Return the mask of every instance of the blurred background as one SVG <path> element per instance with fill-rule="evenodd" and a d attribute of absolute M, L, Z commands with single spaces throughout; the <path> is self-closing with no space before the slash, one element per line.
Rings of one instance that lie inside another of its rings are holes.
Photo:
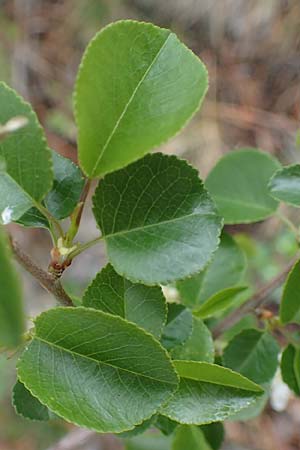
<path fill-rule="evenodd" d="M 50 147 L 76 161 L 76 132 L 72 111 L 72 91 L 79 62 L 87 42 L 100 29 L 109 22 L 126 18 L 148 21 L 171 29 L 207 64 L 210 80 L 210 88 L 202 109 L 182 133 L 163 146 L 162 150 L 189 159 L 198 169 L 203 179 L 223 153 L 237 148 L 248 146 L 258 147 L 276 155 L 284 165 L 300 160 L 300 0 L 4 0 L 0 0 L 0 80 L 4 80 L 31 102 L 46 130 Z M 15 355 L 8 361 L 0 355 L 0 450 L 76 450 L 115 450 L 122 447 L 110 437 L 103 439 L 72 427 L 60 421 L 43 424 L 27 422 L 16 416 L 10 402 L 10 391 L 15 379 Z M 262 415 L 247 422 L 229 422 L 226 426 L 227 436 L 223 448 L 230 450 L 289 450 L 300 449 L 300 402 L 281 388 L 278 380 L 274 387 L 277 397 L 283 399 L 279 406 L 276 401 L 267 404 Z M 275 276 L 296 251 L 292 235 L 275 219 L 268 219 L 265 223 L 230 228 L 246 252 L 249 264 L 248 277 L 254 287 Z M 80 257 L 65 276 L 64 283 L 77 296 L 105 262 L 104 249 L 98 246 Z M 44 230 L 25 230 L 14 225 L 11 231 L 27 251 L 43 266 L 47 265 L 51 243 Z M 22 273 L 28 319 L 54 304 L 53 300 L 28 276 Z M 86 214 L 85 227 L 80 232 L 80 240 L 89 240 L 97 233 L 92 216 Z M 296 211 L 287 211 L 291 218 L 300 221 Z M 56 444 L 69 431 L 68 439 Z"/>

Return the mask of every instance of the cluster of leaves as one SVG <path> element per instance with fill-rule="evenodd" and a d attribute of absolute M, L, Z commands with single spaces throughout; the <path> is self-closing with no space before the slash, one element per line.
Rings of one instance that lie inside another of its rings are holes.
<path fill-rule="evenodd" d="M 106 244 L 108 265 L 101 270 L 85 292 L 79 306 L 54 308 L 45 312 L 34 320 L 34 328 L 24 335 L 21 294 L 11 262 L 8 241 L 0 229 L 0 346 L 10 349 L 29 341 L 17 364 L 18 379 L 13 392 L 13 403 L 18 413 L 30 419 L 47 420 L 57 416 L 73 423 L 102 433 L 113 432 L 125 439 L 128 450 L 147 448 L 170 449 L 217 449 L 221 445 L 223 433 L 222 420 L 248 419 L 259 413 L 267 400 L 269 387 L 278 365 L 279 346 L 272 335 L 269 322 L 258 328 L 254 319 L 231 331 L 231 341 L 225 335 L 222 341 L 223 355 L 216 355 L 211 330 L 223 318 L 249 297 L 250 291 L 245 281 L 246 258 L 235 240 L 222 230 L 223 224 L 253 223 L 275 214 L 280 200 L 300 207 L 300 165 L 281 168 L 278 161 L 264 152 L 250 148 L 237 150 L 224 156 L 210 173 L 204 185 L 197 173 L 186 161 L 159 153 L 146 154 L 178 132 L 200 106 L 207 89 L 207 72 L 200 60 L 169 31 L 144 23 L 121 21 L 107 27 L 92 40 L 86 51 L 79 69 L 74 96 L 74 110 L 78 129 L 79 167 L 48 148 L 43 132 L 31 107 L 5 84 L 0 84 L 0 182 L 0 215 L 2 224 L 13 222 L 29 227 L 43 227 L 50 231 L 54 246 L 55 264 L 65 268 L 79 254 L 101 238 Z M 82 210 L 82 195 L 89 180 L 101 178 L 93 198 L 93 212 L 102 237 L 83 245 L 75 241 Z M 299 261 L 287 278 L 277 326 L 300 320 Z M 300 361 L 298 348 L 291 342 L 284 352 L 281 365 L 284 380 L 299 396 L 300 388 Z M 178 293 L 178 302 L 167 301 L 160 286 L 168 286 Z M 148 435 L 142 443 L 139 434 L 154 426 L 164 434 Z M 21 126 L 7 126 L 15 116 L 22 117 Z M 70 218 L 70 228 L 65 233 L 60 222 Z"/>

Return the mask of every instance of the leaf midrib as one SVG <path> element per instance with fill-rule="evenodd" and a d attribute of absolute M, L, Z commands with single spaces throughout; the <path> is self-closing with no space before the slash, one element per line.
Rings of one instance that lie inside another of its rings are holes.
<path fill-rule="evenodd" d="M 94 177 L 103 156 L 106 150 L 117 130 L 129 107 L 133 101 L 137 92 L 149 73 L 165 47 L 172 33 L 169 33 L 165 41 L 162 45 L 143 75 L 134 90 L 126 104 L 117 121 L 101 150 L 99 155 L 96 161 L 91 177 Z"/>
<path fill-rule="evenodd" d="M 120 367 L 114 365 L 103 361 L 99 361 L 90 357 L 60 346 L 48 341 L 36 335 L 34 339 L 42 342 L 50 346 L 52 346 L 60 350 L 60 351 L 64 351 L 71 354 L 72 355 L 76 355 L 82 358 L 87 359 L 91 361 L 93 361 L 93 363 L 102 364 L 113 368 L 119 370 L 129 373 L 133 375 L 138 376 L 149 379 L 153 381 L 154 381 L 165 384 L 169 384 L 176 387 L 176 383 L 175 383 L 168 381 L 161 380 L 141 373 L 134 372 L 124 368 Z M 175 370 L 170 363 L 171 368 L 173 368 L 175 374 L 176 374 Z"/>
<path fill-rule="evenodd" d="M 143 226 L 136 227 L 129 230 L 124 230 L 112 233 L 107 234 L 103 234 L 103 238 L 108 238 L 118 236 L 123 234 L 127 234 L 132 232 L 141 231 L 151 228 L 156 227 L 170 223 L 178 222 L 184 219 L 195 216 L 209 217 L 213 217 L 218 218 L 217 214 L 213 212 L 209 213 L 194 213 L 186 215 L 173 219 L 171 219 L 156 223 Z"/>
<path fill-rule="evenodd" d="M 256 341 L 252 347 L 246 358 L 244 360 L 239 366 L 238 364 L 238 370 L 240 371 L 244 369 L 247 365 L 253 356 L 253 352 L 257 352 L 257 348 L 259 345 L 262 339 L 264 338 L 265 334 L 261 334 Z"/>

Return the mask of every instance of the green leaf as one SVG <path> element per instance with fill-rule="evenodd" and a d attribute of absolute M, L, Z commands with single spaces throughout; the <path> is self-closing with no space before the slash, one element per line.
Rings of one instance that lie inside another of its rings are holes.
<path fill-rule="evenodd" d="M 108 175 L 100 182 L 93 199 L 95 217 L 107 246 L 108 256 L 116 271 L 132 281 L 148 284 L 165 284 L 192 274 L 202 269 L 207 263 L 218 246 L 221 220 L 216 213 L 214 205 L 206 191 L 196 171 L 184 161 L 180 160 L 175 157 L 157 153 L 146 157 L 122 170 Z"/>
<path fill-rule="evenodd" d="M 178 423 L 172 420 L 165 416 L 163 416 L 159 414 L 157 417 L 155 424 L 156 428 L 157 428 L 166 436 L 168 436 L 172 434 L 178 425 Z"/>
<path fill-rule="evenodd" d="M 272 196 L 273 197 L 278 200 L 295 206 L 300 206 L 300 164 L 290 165 L 291 166 L 284 167 L 276 172 L 271 179 L 269 183 L 269 189 Z"/>
<path fill-rule="evenodd" d="M 126 445 L 125 446 L 125 450 L 171 450 L 171 446 L 172 438 L 167 436 L 162 436 L 161 434 L 149 433 L 142 436 L 138 436 L 131 439 L 125 440 Z"/>
<path fill-rule="evenodd" d="M 18 376 L 22 383 L 44 404 L 61 417 L 78 425 L 100 432 L 121 432 L 130 430 L 152 416 L 177 388 L 177 376 L 166 353 L 155 339 L 137 326 L 119 317 L 91 309 L 76 307 L 52 309 L 40 315 L 35 322 L 35 335 L 27 350 L 23 354 L 18 364 Z"/>
<path fill-rule="evenodd" d="M 280 306 L 280 319 L 283 324 L 297 320 L 297 315 L 300 309 L 300 259 L 294 266 L 290 272 L 285 282 L 281 301 Z"/>
<path fill-rule="evenodd" d="M 160 287 L 151 287 L 140 284 L 134 284 L 117 274 L 112 267 L 109 263 L 96 277 L 85 292 L 82 305 L 123 317 L 148 331 L 156 337 L 160 338 L 167 316 L 167 307 L 166 302 Z"/>
<path fill-rule="evenodd" d="M 84 184 L 84 178 L 83 178 L 80 170 L 71 160 L 60 155 L 56 152 L 52 150 L 54 177 L 52 189 L 45 198 L 45 205 L 52 215 L 58 219 L 63 219 L 67 217 L 72 213 L 80 199 L 80 197 Z"/>
<path fill-rule="evenodd" d="M 270 395 L 270 384 L 266 384 L 262 385 L 265 391 L 262 395 L 255 400 L 250 406 L 241 410 L 235 414 L 231 416 L 230 416 L 228 420 L 233 422 L 236 421 L 247 421 L 252 419 L 260 415 L 264 409 L 269 399 Z"/>
<path fill-rule="evenodd" d="M 22 342 L 21 335 L 24 330 L 24 322 L 22 306 L 21 292 L 18 278 L 11 261 L 11 254 L 6 237 L 0 225 L 0 227 L 0 291 L 0 346 L 11 348 L 18 346 Z"/>
<path fill-rule="evenodd" d="M 48 421 L 51 417 L 51 413 L 48 408 L 41 403 L 37 398 L 33 396 L 27 388 L 19 381 L 17 381 L 13 389 L 12 403 L 17 413 L 27 419 L 39 421 Z"/>
<path fill-rule="evenodd" d="M 279 162 L 269 154 L 264 152 L 249 148 L 234 151 L 227 154 L 219 161 L 209 174 L 205 184 L 216 203 L 220 213 L 224 218 L 226 224 L 247 223 L 255 222 L 265 219 L 274 213 L 278 206 L 278 201 L 274 200 L 269 194 L 268 185 L 270 178 L 280 166 Z"/>
<path fill-rule="evenodd" d="M 177 346 L 171 350 L 171 355 L 173 359 L 182 360 L 200 361 L 204 361 L 212 363 L 214 362 L 214 345 L 211 333 L 204 323 L 199 318 L 193 317 L 193 328 L 192 333 L 188 339 L 183 345 Z"/>
<path fill-rule="evenodd" d="M 161 338 L 162 344 L 167 350 L 171 350 L 172 348 L 176 347 L 185 343 L 192 333 L 193 322 L 193 318 L 191 312 L 186 308 L 182 305 L 174 303 L 168 303 L 168 309 L 167 322 L 165 327 L 163 331 L 162 340 Z"/>
<path fill-rule="evenodd" d="M 202 425 L 200 428 L 204 435 L 206 440 L 209 444 L 211 446 L 212 450 L 218 450 L 222 445 L 224 438 L 225 432 L 224 425 L 220 422 L 210 423 L 212 424 Z"/>
<path fill-rule="evenodd" d="M 15 116 L 20 116 L 25 117 L 28 121 L 27 125 L 19 129 L 0 142 L 0 189 L 1 193 L 0 202 L 0 222 L 5 223 L 19 219 L 30 207 L 42 200 L 51 187 L 53 176 L 52 170 L 51 155 L 47 145 L 43 131 L 38 122 L 37 118 L 30 105 L 26 103 L 11 89 L 3 83 L 0 83 L 0 124 L 6 123 L 10 119 Z"/>
<path fill-rule="evenodd" d="M 49 227 L 49 222 L 47 218 L 36 208 L 32 207 L 15 222 L 25 227 L 42 228 L 44 228 L 48 229 Z"/>
<path fill-rule="evenodd" d="M 74 98 L 75 115 L 78 128 L 78 136 L 80 164 L 86 174 L 92 178 L 117 170 L 140 158 L 153 148 L 158 146 L 175 134 L 182 128 L 200 106 L 208 87 L 207 70 L 199 59 L 179 41 L 174 33 L 149 24 L 126 20 L 114 23 L 97 34 L 88 46 L 79 69 Z"/>
<path fill-rule="evenodd" d="M 152 426 L 155 420 L 156 416 L 157 415 L 153 415 L 151 418 L 146 420 L 139 425 L 138 425 L 134 428 L 131 430 L 123 432 L 118 434 L 118 437 L 123 438 L 130 438 L 142 434 Z"/>
<path fill-rule="evenodd" d="M 239 298 L 239 294 L 248 288 L 244 286 L 237 286 L 235 287 L 231 287 L 223 290 L 215 294 L 201 305 L 194 313 L 195 316 L 205 319 L 225 310 L 234 305 L 238 298 Z"/>
<path fill-rule="evenodd" d="M 172 446 L 172 450 L 181 450 L 185 449 L 192 450 L 212 450 L 209 444 L 208 444 L 202 431 L 200 428 L 192 425 L 182 425 L 177 428 Z"/>
<path fill-rule="evenodd" d="M 300 368 L 299 359 L 300 358 L 296 359 L 296 355 L 299 350 L 296 350 L 293 345 L 289 344 L 284 350 L 282 354 L 281 361 L 281 371 L 282 379 L 297 396 L 300 396 Z"/>
<path fill-rule="evenodd" d="M 261 384 L 268 382 L 274 377 L 278 364 L 279 346 L 273 337 L 267 332 L 260 331 L 256 329 L 248 329 L 235 336 L 226 348 L 224 352 L 223 359 L 225 366 L 226 366 L 236 371 L 249 378 L 255 382 Z"/>
<path fill-rule="evenodd" d="M 246 266 L 246 259 L 244 253 L 231 236 L 223 232 L 221 238 L 220 246 L 215 253 L 212 260 L 204 270 L 190 278 L 177 282 L 176 286 L 180 294 L 182 302 L 187 306 L 193 308 L 207 300 L 218 292 L 230 287 L 237 285 L 243 278 Z"/>
<path fill-rule="evenodd" d="M 256 384 L 241 375 L 226 368 L 216 365 L 203 362 L 179 361 L 174 361 L 175 367 L 181 379 L 179 388 L 165 406 L 161 408 L 161 413 L 174 420 L 183 424 L 198 425 L 225 420 L 238 411 L 248 406 L 258 398 L 262 394 L 263 390 Z"/>

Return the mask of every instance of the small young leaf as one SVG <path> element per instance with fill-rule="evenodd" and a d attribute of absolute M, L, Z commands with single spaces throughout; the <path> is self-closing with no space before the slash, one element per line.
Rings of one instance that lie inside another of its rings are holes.
<path fill-rule="evenodd" d="M 296 317 L 300 309 L 300 259 L 294 266 L 290 272 L 286 280 L 284 287 L 281 301 L 280 306 L 280 318 L 282 323 L 285 324 L 293 321 L 297 321 Z"/>
<path fill-rule="evenodd" d="M 211 333 L 202 320 L 196 317 L 193 317 L 193 328 L 192 333 L 186 342 L 182 345 L 174 347 L 171 351 L 171 355 L 173 359 L 181 360 L 202 361 L 213 363 L 214 361 L 214 345 Z"/>
<path fill-rule="evenodd" d="M 140 284 L 134 284 L 117 274 L 109 263 L 96 277 L 86 291 L 83 298 L 83 306 L 89 307 L 120 316 L 134 323 L 148 331 L 155 336 L 159 338 L 161 337 L 162 330 L 167 318 L 167 307 L 166 302 L 160 287 L 151 287 Z"/>
<path fill-rule="evenodd" d="M 278 201 L 272 198 L 269 193 L 268 184 L 270 178 L 280 166 L 279 162 L 269 154 L 264 152 L 249 148 L 229 152 L 221 159 L 209 174 L 205 184 L 216 203 L 220 213 L 224 218 L 226 224 L 247 223 L 255 222 L 265 219 L 274 213 L 278 206 Z"/>
<path fill-rule="evenodd" d="M 93 199 L 95 218 L 103 234 L 107 247 L 109 260 L 117 272 L 135 282 L 142 282 L 148 285 L 165 284 L 192 274 L 202 269 L 212 256 L 218 245 L 222 222 L 216 212 L 214 204 L 207 193 L 196 171 L 185 162 L 174 157 L 157 153 L 146 157 L 122 170 L 106 176 L 100 182 Z"/>
<path fill-rule="evenodd" d="M 152 432 L 144 435 L 125 440 L 125 450 L 171 450 L 172 437 L 168 436 L 163 436 L 160 434 L 152 433 Z"/>
<path fill-rule="evenodd" d="M 212 450 L 219 450 L 219 449 L 222 445 L 224 438 L 225 432 L 224 425 L 220 422 L 216 422 L 211 424 L 203 425 L 200 428 L 204 435 L 206 440 L 209 444 L 211 446 Z"/>
<path fill-rule="evenodd" d="M 297 164 L 285 167 L 275 172 L 269 183 L 269 189 L 272 196 L 273 197 L 278 200 L 298 207 L 300 206 L 300 164 Z"/>
<path fill-rule="evenodd" d="M 73 211 L 79 201 L 84 184 L 84 178 L 83 178 L 80 170 L 71 160 L 60 155 L 56 152 L 52 150 L 52 155 L 54 175 L 53 185 L 51 190 L 45 198 L 45 205 L 52 215 L 58 219 L 63 219 L 69 216 Z"/>
<path fill-rule="evenodd" d="M 33 396 L 27 388 L 19 381 L 17 381 L 13 389 L 12 403 L 17 413 L 25 418 L 32 420 L 41 421 L 46 421 L 50 419 L 51 415 L 49 409 L 40 402 L 37 398 Z"/>
<path fill-rule="evenodd" d="M 205 319 L 225 310 L 234 305 L 238 298 L 239 298 L 239 294 L 248 288 L 244 286 L 237 286 L 233 287 L 227 288 L 215 294 L 201 305 L 194 313 L 195 316 L 200 318 Z"/>
<path fill-rule="evenodd" d="M 101 432 L 113 432 L 118 433 L 130 430 L 152 416 L 177 388 L 177 376 L 165 351 L 154 338 L 135 325 L 119 317 L 91 309 L 76 307 L 52 309 L 40 315 L 35 322 L 35 334 L 33 340 L 21 357 L 18 364 L 18 375 L 21 382 L 44 404 L 61 417 L 78 425 Z"/>
<path fill-rule="evenodd" d="M 279 347 L 276 341 L 268 332 L 264 332 L 254 329 L 248 329 L 235 336 L 226 348 L 224 352 L 223 359 L 225 366 L 226 366 L 238 372 L 257 383 L 262 384 L 271 381 L 275 374 L 278 364 Z"/>
<path fill-rule="evenodd" d="M 290 344 L 285 349 L 282 354 L 281 363 L 281 371 L 282 379 L 297 396 L 300 396 L 300 366 L 298 362 L 298 368 L 297 365 L 296 355 L 297 351 L 294 346 Z M 295 372 L 297 368 L 297 373 Z"/>
<path fill-rule="evenodd" d="M 11 348 L 18 346 L 22 342 L 21 335 L 24 330 L 24 321 L 22 307 L 21 292 L 19 284 L 19 280 L 12 264 L 10 260 L 11 256 L 9 249 L 7 239 L 0 225 L 0 309 L 0 346 Z"/>
<path fill-rule="evenodd" d="M 203 433 L 200 427 L 195 426 L 191 425 L 182 425 L 177 428 L 172 446 L 172 450 L 181 450 L 185 449 L 192 450 L 212 450 L 211 446 L 207 442 Z"/>
<path fill-rule="evenodd" d="M 142 157 L 150 150 L 168 139 L 180 130 L 200 106 L 208 85 L 206 68 L 197 57 L 179 41 L 175 34 L 150 24 L 127 20 L 115 23 L 105 28 L 93 38 L 84 55 L 77 78 L 74 100 L 75 115 L 79 134 L 78 140 L 80 163 L 86 175 L 92 178 L 117 170 Z"/>
<path fill-rule="evenodd" d="M 221 238 L 220 246 L 213 256 L 212 260 L 204 270 L 193 276 L 177 282 L 176 286 L 179 291 L 182 302 L 187 306 L 193 308 L 207 300 L 215 294 L 227 288 L 237 285 L 243 277 L 246 266 L 246 259 L 244 253 L 231 236 L 223 232 Z"/>
<path fill-rule="evenodd" d="M 162 407 L 160 413 L 182 424 L 200 425 L 224 420 L 238 411 L 248 406 L 258 398 L 263 392 L 262 388 L 241 375 L 226 368 L 216 365 L 203 362 L 179 361 L 174 361 L 175 367 L 181 379 L 180 380 L 179 388 L 171 398 L 167 404 Z"/>
<path fill-rule="evenodd" d="M 0 187 L 1 192 L 0 203 L 0 221 L 5 222 L 3 219 L 3 211 L 8 207 L 11 211 L 9 220 L 16 220 L 24 214 L 34 203 L 42 200 L 51 187 L 53 176 L 52 170 L 51 155 L 46 143 L 44 134 L 38 122 L 37 118 L 30 105 L 26 103 L 11 89 L 3 83 L 0 83 L 0 124 L 6 123 L 8 120 L 17 115 L 25 118 L 29 121 L 25 126 L 19 129 L 0 142 L 1 173 L 0 180 L 1 180 Z"/>
<path fill-rule="evenodd" d="M 173 303 L 168 303 L 168 309 L 167 322 L 165 327 L 163 331 L 162 340 L 161 338 L 162 344 L 167 350 L 171 350 L 172 348 L 176 347 L 185 343 L 192 333 L 193 320 L 191 312 L 186 308 L 182 305 Z"/>

